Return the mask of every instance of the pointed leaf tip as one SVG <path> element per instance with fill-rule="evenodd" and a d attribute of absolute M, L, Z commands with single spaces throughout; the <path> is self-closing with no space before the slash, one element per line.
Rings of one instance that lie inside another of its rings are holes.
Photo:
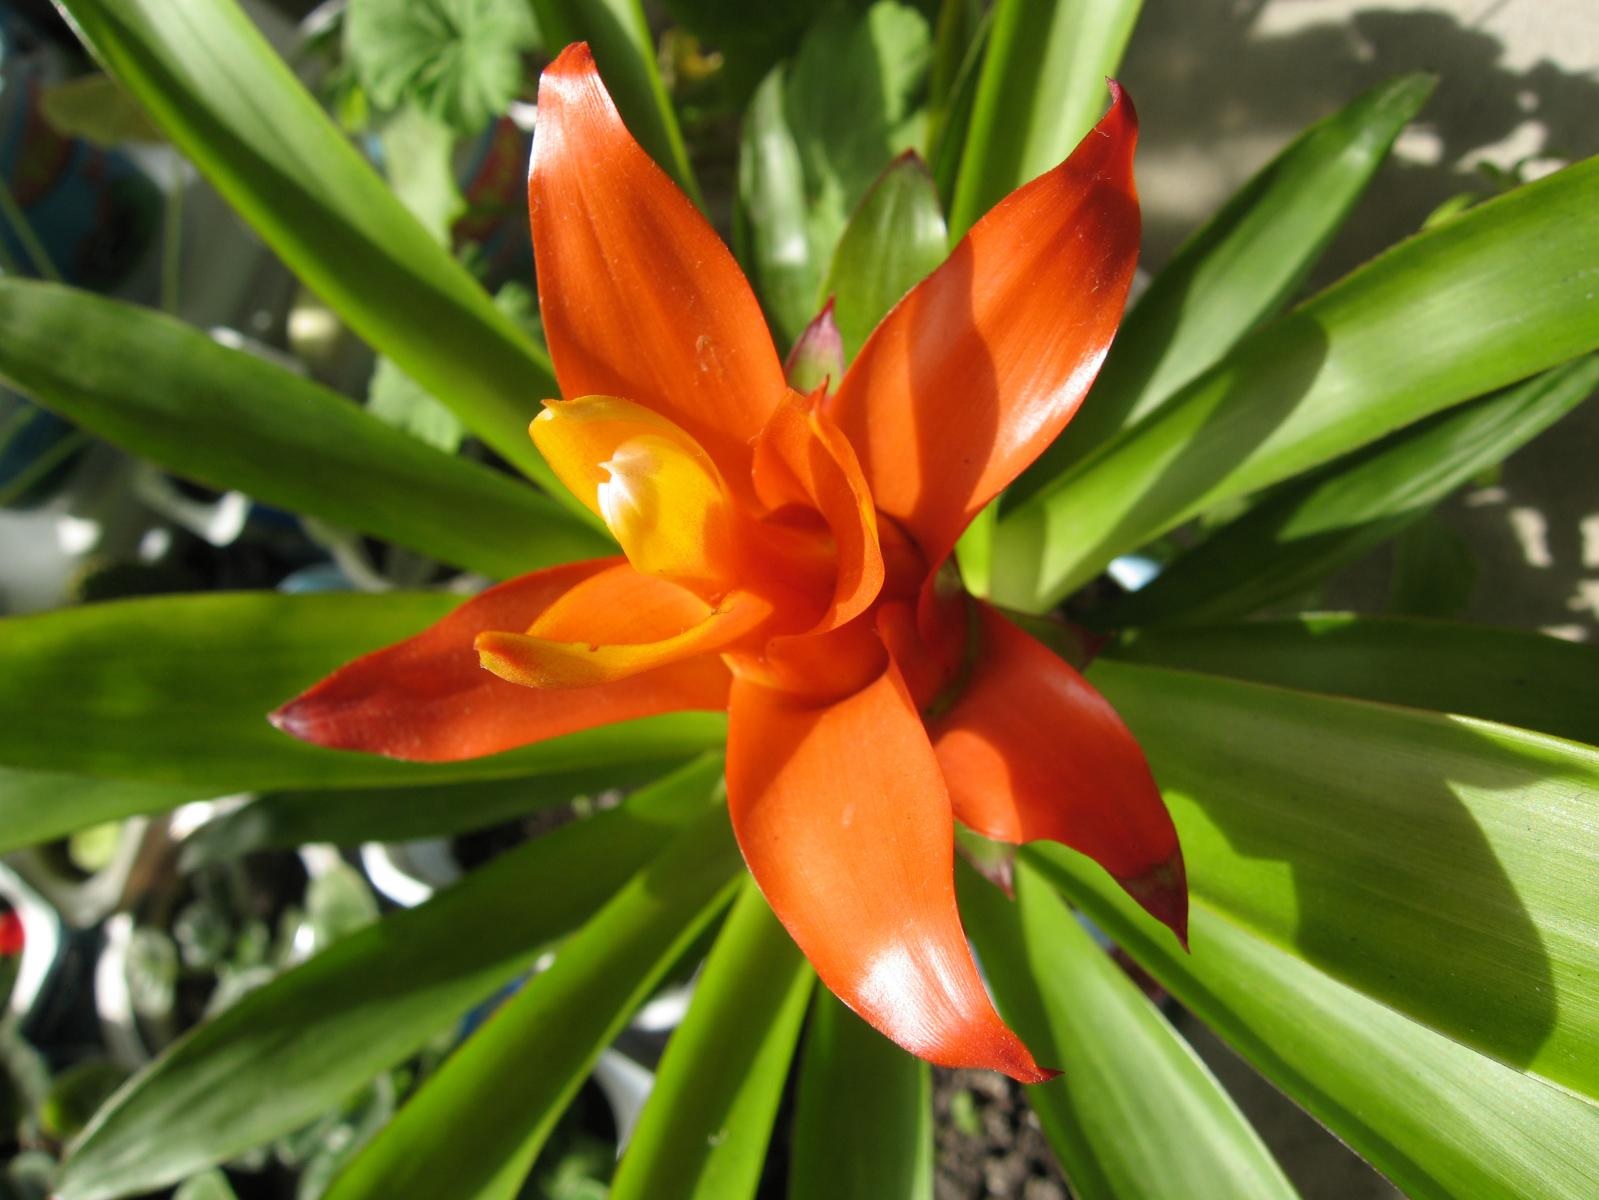
<path fill-rule="evenodd" d="M 1119 883 L 1142 908 L 1172 932 L 1185 951 L 1190 951 L 1188 932 L 1189 898 L 1184 861 L 1179 848 L 1166 860 L 1136 875 L 1118 879 Z"/>

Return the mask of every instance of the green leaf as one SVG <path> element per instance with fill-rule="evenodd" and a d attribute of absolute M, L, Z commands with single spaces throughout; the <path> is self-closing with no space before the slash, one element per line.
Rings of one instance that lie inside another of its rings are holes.
<path fill-rule="evenodd" d="M 925 19 L 915 10 L 890 0 L 880 0 L 860 14 L 843 5 L 830 7 L 805 38 L 798 55 L 763 81 L 747 114 L 741 142 L 739 203 L 746 236 L 740 239 L 745 264 L 782 346 L 796 339 L 821 305 L 823 275 L 854 208 L 893 159 L 922 140 L 923 118 L 912 102 L 924 82 L 930 57 L 930 39 Z"/>
<path fill-rule="evenodd" d="M 1191 911 L 1192 955 L 1181 952 L 1166 929 L 1149 918 L 1093 862 L 1061 847 L 1038 844 L 1021 852 L 1163 985 L 1273 1082 L 1415 1200 L 1525 1200 L 1588 1200 L 1599 1186 L 1599 1108 L 1407 1019 L 1222 916 L 1199 895 Z"/>
<path fill-rule="evenodd" d="M 1045 609 L 1097 574 L 1111 559 L 1206 509 L 1277 482 L 1450 406 L 1521 379 L 1599 347 L 1599 269 L 1578 265 L 1599 261 L 1599 223 L 1586 219 L 1599 201 L 1599 157 L 1572 166 L 1478 207 L 1385 253 L 1277 322 L 1253 335 L 1142 423 L 1124 432 L 1001 521 L 994 595 L 1015 607 Z"/>
<path fill-rule="evenodd" d="M 167 784 L 96 778 L 66 773 L 27 771 L 0 767 L 0 852 L 45 842 L 84 828 L 125 817 L 164 811 L 188 802 L 212 797 L 215 791 L 202 785 Z"/>
<path fill-rule="evenodd" d="M 393 360 L 380 356 L 375 366 L 369 387 L 367 410 L 384 423 L 448 455 L 455 455 L 467 432 L 458 417 L 402 371 Z"/>
<path fill-rule="evenodd" d="M 824 987 L 817 987 L 801 1061 L 789 1179 L 789 1200 L 933 1200 L 934 1143 L 931 1071 L 927 1063 L 901 1050 L 853 1013 Z"/>
<path fill-rule="evenodd" d="M 1458 615 L 1468 606 L 1477 578 L 1477 565 L 1470 548 L 1458 532 L 1436 515 L 1427 515 L 1404 530 L 1395 541 L 1393 566 L 1387 610 L 1396 615 L 1439 618 Z"/>
<path fill-rule="evenodd" d="M 1180 248 L 1125 318 L 1089 399 L 1065 432 L 1020 483 L 1014 499 L 1020 499 L 1126 427 L 1147 416 L 1293 297 L 1387 156 L 1396 137 L 1432 93 L 1434 78 L 1416 73 L 1374 87 L 1330 117 L 1306 130 L 1261 170 Z"/>
<path fill-rule="evenodd" d="M 62 0 L 62 8 L 85 43 L 236 210 L 298 275 L 361 336 L 454 410 L 475 433 L 582 517 L 587 512 L 559 485 L 525 433 L 540 398 L 559 394 L 548 360 L 492 302 L 472 277 L 410 214 L 309 95 L 233 0 L 194 5 L 158 0 Z"/>
<path fill-rule="evenodd" d="M 136 101 L 108 75 L 93 73 L 46 86 L 39 91 L 39 108 L 48 123 L 63 136 L 83 139 L 102 149 L 115 148 L 131 142 L 162 142 L 163 135 Z"/>
<path fill-rule="evenodd" d="M 1105 77 L 1115 75 L 1143 0 L 1001 0 L 996 6 L 951 208 L 950 231 L 957 239 L 1006 194 L 1064 160 L 1097 120 L 1106 103 Z"/>
<path fill-rule="evenodd" d="M 669 1041 L 649 1097 L 611 1185 L 610 1200 L 649 1200 L 661 1196 L 723 1200 L 755 1196 L 777 1111 L 814 980 L 813 972 L 750 878 L 745 876 L 739 896 L 705 964 L 686 1018 Z"/>
<path fill-rule="evenodd" d="M 867 193 L 839 239 L 822 291 L 835 299 L 835 319 L 843 337 L 846 359 L 851 359 L 886 313 L 917 283 L 941 263 L 948 251 L 947 232 L 935 184 L 923 161 L 910 151 L 891 164 Z"/>
<path fill-rule="evenodd" d="M 437 1033 L 527 968 L 542 946 L 577 926 L 660 848 L 663 838 L 705 812 L 719 777 L 720 760 L 707 758 L 631 798 L 623 807 L 568 826 L 501 856 L 416 909 L 397 911 L 264 986 L 174 1044 L 115 1098 L 70 1155 L 61 1187 L 63 1200 L 100 1200 L 147 1191 L 271 1140 L 339 1107 L 367 1081 L 412 1055 Z"/>
<path fill-rule="evenodd" d="M 447 1195 L 460 1200 L 513 1200 L 538 1151 L 596 1059 L 659 980 L 730 897 L 741 863 L 725 813 L 715 810 L 676 838 L 660 858 L 641 869 L 582 929 L 559 948 L 554 965 L 528 983 L 434 1073 L 393 1120 L 336 1180 L 325 1200 Z"/>
<path fill-rule="evenodd" d="M 941 199 L 948 201 L 953 198 L 981 77 L 981 68 L 996 9 L 989 7 L 982 12 L 970 34 L 965 53 L 947 98 L 940 106 L 936 97 L 930 102 L 928 144 L 928 156 Z M 940 15 L 941 26 L 935 39 L 935 88 L 942 49 L 939 39 L 944 36 L 943 13 Z M 944 11 L 964 4 L 966 0 L 949 0 Z"/>
<path fill-rule="evenodd" d="M 1316 614 L 1288 619 L 1203 627 L 1141 630 L 1129 634 L 1104 653 L 1116 659 L 1475 717 L 1599 746 L 1599 707 L 1594 704 L 1595 681 L 1599 679 L 1599 646 L 1583 645 L 1537 633 L 1448 622 L 1367 617 L 1350 614 Z"/>
<path fill-rule="evenodd" d="M 381 135 L 385 173 L 396 196 L 441 245 L 449 249 L 452 224 L 466 211 L 466 202 L 457 184 L 453 160 L 455 136 L 449 127 L 415 106 L 405 105 L 384 124 Z"/>
<path fill-rule="evenodd" d="M 679 126 L 659 71 L 653 38 L 640 0 L 531 0 L 551 53 L 569 42 L 587 41 L 602 78 L 631 134 L 700 207 L 705 206 L 693 174 Z"/>
<path fill-rule="evenodd" d="M 510 777 L 694 753 L 720 743 L 725 722 L 718 714 L 677 714 L 586 731 L 482 759 L 440 764 L 412 763 L 312 746 L 282 734 L 267 723 L 266 714 L 346 661 L 417 632 L 449 611 L 459 598 L 445 595 L 216 593 L 110 602 L 0 621 L 0 765 L 170 784 L 203 785 L 214 793 L 281 788 L 354 787 Z"/>
<path fill-rule="evenodd" d="M 0 376 L 88 430 L 198 482 L 241 490 L 263 501 L 332 521 L 492 576 L 510 577 L 539 567 L 607 553 L 606 539 L 524 484 L 477 464 L 451 458 L 389 428 L 336 394 L 260 358 L 220 346 L 196 330 L 159 313 L 54 285 L 7 277 L 0 280 Z"/>
<path fill-rule="evenodd" d="M 272 848 L 287 849 L 317 841 L 350 847 L 368 841 L 397 842 L 468 832 L 613 789 L 625 789 L 662 776 L 681 763 L 683 755 L 654 760 L 606 763 L 574 771 L 560 771 L 536 776 L 407 787 L 386 787 L 352 790 L 305 790 L 269 793 L 203 827 L 186 841 L 183 861 L 186 868 Z"/>
<path fill-rule="evenodd" d="M 1193 897 L 1389 1006 L 1484 1053 L 1579 1093 L 1599 1096 L 1599 1062 L 1590 1051 L 1599 1033 L 1599 827 L 1599 750 L 1486 722 L 1101 659 L 1089 674 L 1142 743 L 1179 830 Z"/>
<path fill-rule="evenodd" d="M 364 89 L 380 109 L 398 109 L 411 104 L 465 136 L 474 136 L 504 112 L 525 81 L 521 54 L 537 41 L 528 0 L 351 0 L 344 21 L 344 49 Z"/>
<path fill-rule="evenodd" d="M 174 1192 L 173 1200 L 236 1200 L 236 1196 L 225 1174 L 219 1170 L 212 1169 L 187 1180 Z"/>
<path fill-rule="evenodd" d="M 743 107 L 759 81 L 781 59 L 792 54 L 808 24 L 815 18 L 818 7 L 814 0 L 765 0 L 754 6 L 739 0 L 663 0 L 662 5 L 675 23 L 723 57 L 720 73 L 724 100 L 732 110 Z"/>
<path fill-rule="evenodd" d="M 1272 490 L 1242 516 L 1212 532 L 1202 543 L 1172 561 L 1147 586 L 1104 607 L 1093 619 L 1108 626 L 1225 621 L 1306 592 L 1337 570 L 1391 537 L 1485 469 L 1503 460 L 1574 408 L 1599 385 L 1599 359 L 1588 355 L 1509 389 L 1441 412 L 1310 475 Z"/>
<path fill-rule="evenodd" d="M 1297 1195 L 1256 1133 L 1200 1059 L 1118 964 L 1092 938 L 1035 869 L 1022 860 L 1017 863 L 1014 901 L 967 869 L 960 870 L 962 911 L 1002 1013 L 1040 1062 L 1058 1064 L 1064 1075 L 1027 1093 L 1077 1197 L 1092 1200 L 1170 1195 L 1196 1199 L 1290 1198 Z"/>

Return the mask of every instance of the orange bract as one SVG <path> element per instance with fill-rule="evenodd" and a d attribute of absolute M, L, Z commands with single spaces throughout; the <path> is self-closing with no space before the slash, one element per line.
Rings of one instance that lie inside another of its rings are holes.
<path fill-rule="evenodd" d="M 1131 171 L 1137 119 L 1117 86 L 1109 113 L 1066 162 L 1006 198 L 881 322 L 831 396 L 790 390 L 751 289 L 714 231 L 627 134 L 584 46 L 569 47 L 543 76 L 529 194 L 543 318 L 564 400 L 548 400 L 530 432 L 560 479 L 611 528 L 627 557 L 542 571 L 485 593 L 427 632 L 348 666 L 273 715 L 281 728 L 313 742 L 426 760 L 470 757 L 585 727 L 671 709 L 729 708 L 728 793 L 735 835 L 766 898 L 830 989 L 892 1039 L 934 1063 L 995 1068 L 1029 1083 L 1048 1077 L 993 1010 L 966 945 L 953 890 L 953 820 L 1009 842 L 1050 837 L 1095 857 L 1145 907 L 1184 938 L 1188 895 L 1175 831 L 1131 733 L 1080 675 L 990 607 L 965 595 L 946 559 L 966 524 L 1058 434 L 1082 400 L 1116 329 L 1137 256 L 1138 212 Z"/>

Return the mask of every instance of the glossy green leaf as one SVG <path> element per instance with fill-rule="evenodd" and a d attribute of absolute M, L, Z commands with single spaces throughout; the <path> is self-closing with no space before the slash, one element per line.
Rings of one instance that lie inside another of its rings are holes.
<path fill-rule="evenodd" d="M 498 578 L 608 552 L 606 538 L 524 484 L 475 463 L 443 455 L 361 411 L 348 400 L 263 359 L 219 345 L 196 330 L 162 314 L 56 285 L 0 278 L 0 376 L 85 429 L 196 481 L 242 491 L 269 503 L 332 521 Z"/>
<path fill-rule="evenodd" d="M 61 7 L 94 55 L 139 100 L 180 149 L 291 268 L 361 336 L 451 408 L 498 453 L 550 488 L 559 501 L 581 514 L 587 512 L 560 487 L 525 433 L 541 399 L 559 395 L 547 357 L 497 308 L 470 275 L 401 204 L 317 104 L 233 0 L 178 5 L 165 0 L 62 0 Z"/>
<path fill-rule="evenodd" d="M 1106 606 L 1094 619 L 1108 625 L 1222 622 L 1300 594 L 1397 533 L 1485 469 L 1503 460 L 1574 408 L 1599 385 L 1599 359 L 1589 355 L 1506 390 L 1439 413 L 1300 480 L 1287 483 L 1170 563 L 1145 587 Z"/>
<path fill-rule="evenodd" d="M 636 795 L 620 808 L 564 828 L 501 856 L 416 909 L 397 911 L 250 994 L 176 1043 L 125 1088 L 72 1150 L 61 1187 L 62 1200 L 102 1200 L 147 1191 L 282 1135 L 339 1106 L 372 1077 L 407 1058 L 444 1028 L 526 969 L 543 946 L 581 923 L 660 849 L 663 839 L 706 812 L 719 777 L 720 759 L 707 759 Z"/>
<path fill-rule="evenodd" d="M 1183 954 L 1164 927 L 1151 920 L 1092 862 L 1063 848 L 1039 844 L 1022 852 L 1174 995 L 1274 1083 L 1415 1200 L 1588 1200 L 1599 1187 L 1599 1107 L 1494 1061 L 1387 1008 L 1229 920 L 1196 895 L 1191 915 L 1192 954 Z"/>
<path fill-rule="evenodd" d="M 1599 159 L 1592 158 L 1493 200 L 1394 248 L 1247 340 L 1144 421 L 1116 438 L 1001 520 L 994 593 L 1002 602 L 1042 610 L 1096 575 L 1111 559 L 1200 512 L 1287 478 L 1446 408 L 1599 348 L 1599 266 L 1599 223 L 1588 219 L 1599 200 Z"/>
<path fill-rule="evenodd" d="M 844 341 L 846 359 L 853 358 L 876 325 L 903 296 L 944 260 L 948 250 L 947 232 L 935 184 L 923 161 L 909 151 L 890 165 L 865 196 L 840 237 L 822 291 L 835 299 L 834 317 Z"/>
<path fill-rule="evenodd" d="M 1096 943 L 1036 870 L 1021 859 L 1016 865 L 1014 901 L 964 867 L 959 874 L 963 913 L 1001 1012 L 1039 1061 L 1064 1070 L 1059 1078 L 1029 1090 L 1028 1096 L 1077 1196 L 1085 1200 L 1116 1200 L 1167 1195 L 1203 1200 L 1283 1200 L 1297 1195 L 1265 1146 L 1205 1065 L 1108 953 Z"/>
<path fill-rule="evenodd" d="M 879 0 L 861 13 L 841 4 L 828 9 L 807 34 L 795 59 L 773 71 L 758 89 L 744 123 L 740 156 L 741 255 L 782 347 L 794 341 L 821 306 L 823 278 L 836 245 L 856 205 L 895 157 L 921 142 L 924 121 L 913 102 L 925 80 L 930 56 L 930 35 L 921 13 L 894 0 Z"/>
<path fill-rule="evenodd" d="M 610 1200 L 652 1200 L 661 1196 L 723 1200 L 754 1196 L 814 979 L 811 969 L 748 875 L 696 984 L 692 1006 L 669 1042 L 647 1102 L 611 1184 Z"/>
<path fill-rule="evenodd" d="M 326 1200 L 386 1200 L 407 1196 L 449 1196 L 454 1200 L 513 1200 L 541 1146 L 597 1058 L 668 969 L 730 897 L 742 864 L 724 811 L 714 811 L 674 839 L 661 857 L 640 870 L 583 928 L 560 947 L 553 966 L 529 982 L 432 1075 L 392 1121 L 334 1182 Z"/>
<path fill-rule="evenodd" d="M 691 754 L 719 744 L 726 718 L 710 714 L 677 714 L 587 731 L 482 759 L 426 765 L 310 746 L 275 730 L 265 714 L 350 659 L 419 631 L 460 602 L 458 597 L 433 594 L 333 594 L 215 593 L 119 601 L 0 621 L 0 766 L 209 787 L 216 794 L 247 790 L 366 786 L 499 778 Z"/>
<path fill-rule="evenodd" d="M 1407 75 L 1375 87 L 1296 138 L 1193 235 L 1159 273 L 1125 319 L 1087 402 L 1061 437 L 1018 484 L 1019 499 L 1111 437 L 1148 415 L 1293 297 L 1385 159 L 1397 135 L 1430 96 L 1435 81 L 1428 75 Z"/>
<path fill-rule="evenodd" d="M 132 816 L 164 811 L 194 800 L 210 798 L 214 791 L 203 786 L 143 782 L 96 778 L 68 773 L 28 771 L 0 767 L 0 852 L 41 843 L 87 827 Z"/>
<path fill-rule="evenodd" d="M 822 986 L 817 988 L 805 1039 L 797 1094 L 788 1193 L 790 1200 L 933 1200 L 934 1143 L 931 1071 L 927 1063 L 907 1053 L 873 1029 Z"/>
<path fill-rule="evenodd" d="M 1532 632 L 1439 621 L 1369 617 L 1352 614 L 1313 614 L 1282 620 L 1199 627 L 1132 631 L 1104 652 L 1111 658 L 1474 717 L 1599 746 L 1599 705 L 1595 705 L 1595 681 L 1599 679 L 1599 648 Z"/>
<path fill-rule="evenodd" d="M 953 199 L 982 73 L 982 64 L 996 9 L 989 7 L 982 12 L 969 36 L 964 55 L 947 97 L 939 104 L 935 98 L 929 106 L 928 158 L 941 199 L 947 202 Z M 947 28 L 942 25 L 935 36 L 934 81 L 935 86 L 945 49 L 941 41 Z M 948 0 L 945 10 L 964 4 L 966 0 Z"/>
<path fill-rule="evenodd" d="M 523 53 L 532 47 L 538 35 L 527 0 L 350 0 L 343 22 L 345 55 L 371 100 L 382 109 L 396 109 L 410 103 L 467 137 L 475 136 L 505 111 L 524 85 Z"/>
<path fill-rule="evenodd" d="M 535 9 L 547 48 L 552 55 L 569 42 L 588 42 L 603 80 L 630 132 L 652 157 L 702 208 L 703 202 L 689 162 L 682 135 L 657 64 L 654 41 L 640 0 L 519 0 Z"/>
<path fill-rule="evenodd" d="M 1089 675 L 1140 739 L 1178 826 L 1194 898 L 1408 1016 L 1499 1060 L 1591 1097 L 1599 1094 L 1599 1060 L 1591 1053 L 1599 1028 L 1599 749 L 1481 721 L 1101 659 Z"/>
<path fill-rule="evenodd" d="M 588 768 L 523 777 L 404 787 L 273 792 L 254 798 L 250 803 L 205 825 L 185 842 L 184 867 L 236 857 L 266 849 L 287 849 L 318 841 L 347 847 L 370 841 L 397 842 L 470 832 L 585 797 L 634 786 L 661 777 L 683 762 L 683 756 L 651 761 L 610 762 Z"/>
<path fill-rule="evenodd" d="M 1064 160 L 1096 121 L 1106 105 L 1105 78 L 1116 74 L 1143 0 L 999 0 L 978 85 L 951 209 L 951 233 L 957 238 L 1009 192 Z"/>

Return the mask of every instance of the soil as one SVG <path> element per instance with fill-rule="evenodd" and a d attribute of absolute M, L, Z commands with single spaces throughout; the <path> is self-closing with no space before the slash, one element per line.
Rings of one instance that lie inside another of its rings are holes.
<path fill-rule="evenodd" d="M 1072 1195 L 1019 1084 L 990 1071 L 934 1069 L 934 1098 L 936 1150 L 935 1200 L 979 1200 L 988 1196 L 1018 1200 L 1068 1200 Z"/>

